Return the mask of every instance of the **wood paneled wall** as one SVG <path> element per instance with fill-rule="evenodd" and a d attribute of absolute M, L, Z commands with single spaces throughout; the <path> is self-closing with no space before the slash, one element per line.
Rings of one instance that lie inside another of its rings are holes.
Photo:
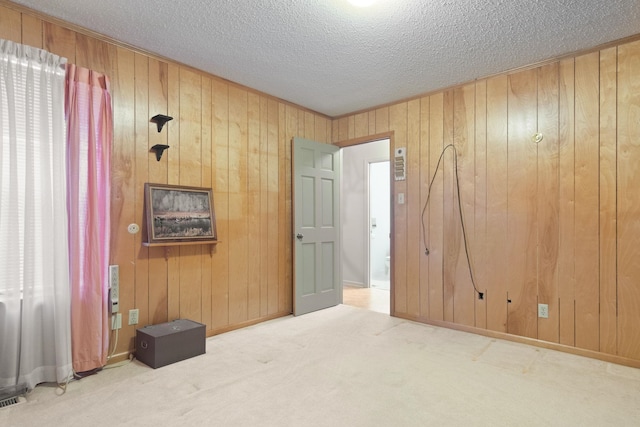
<path fill-rule="evenodd" d="M 333 142 L 393 131 L 392 148 L 407 147 L 408 180 L 394 183 L 394 194 L 405 193 L 405 205 L 394 203 L 393 313 L 400 317 L 504 333 L 638 361 L 640 355 L 640 127 L 640 40 L 529 69 L 484 79 L 424 97 L 335 119 L 333 123 Z M 451 143 L 456 147 L 462 211 L 476 286 L 485 294 L 482 301 L 475 295 L 467 265 L 458 204 L 452 150 L 447 151 L 437 174 L 425 214 L 428 256 L 422 241 L 421 216 L 427 196 L 427 190 L 443 147 Z M 537 304 L 549 304 L 549 319 L 537 318 Z M 540 132 L 544 138 L 537 144 L 531 137 Z"/>
<path fill-rule="evenodd" d="M 206 323 L 209 335 L 290 313 L 292 304 L 291 203 L 290 140 L 299 136 L 327 143 L 393 132 L 392 147 L 408 147 L 408 180 L 394 183 L 393 194 L 406 193 L 406 204 L 394 204 L 393 314 L 401 317 L 509 334 L 640 361 L 640 191 L 640 41 L 631 42 L 531 69 L 492 77 L 415 99 L 333 120 L 165 59 L 159 59 L 42 16 L 3 0 L 0 6 L 0 37 L 46 49 L 80 65 L 105 73 L 111 78 L 115 124 L 112 179 L 112 263 L 120 265 L 122 313 L 138 307 L 142 325 L 183 317 Z M 132 237 L 126 230 L 128 223 L 142 224 L 144 182 L 213 187 L 219 243 L 213 250 L 206 246 L 142 247 L 139 234 Z M 452 151 L 447 151 L 435 180 L 424 217 L 429 255 L 424 254 L 421 223 L 427 188 L 443 148 L 450 143 L 456 145 L 462 211 L 476 286 L 486 295 L 482 301 L 476 298 L 467 266 L 458 202 Z M 116 353 L 126 353 L 133 348 L 134 327 L 124 325 Z M 148 119 L 158 113 L 175 117 L 160 134 Z M 158 163 L 148 147 L 159 143 L 172 146 Z M 537 303 L 549 304 L 549 319 L 537 318 Z M 544 136 L 540 143 L 531 141 L 537 131 Z"/>
<path fill-rule="evenodd" d="M 112 151 L 112 222 L 111 263 L 120 265 L 120 305 L 124 323 L 115 354 L 122 354 L 132 350 L 135 327 L 186 317 L 205 324 L 209 335 L 291 313 L 292 305 L 291 202 L 291 138 L 298 136 L 327 143 L 331 142 L 331 122 L 329 118 L 167 60 L 159 59 L 106 40 L 88 35 L 80 30 L 30 12 L 6 2 L 0 5 L 0 37 L 44 49 L 67 58 L 69 62 L 105 73 L 110 77 L 114 111 L 114 143 Z M 140 234 L 129 235 L 127 224 L 143 222 L 143 189 L 146 182 L 212 187 L 220 243 L 212 249 L 208 246 L 181 246 L 168 249 L 142 246 Z M 159 133 L 150 118 L 157 114 L 167 114 L 175 118 Z M 167 144 L 171 147 L 158 162 L 149 150 L 154 144 Z M 127 326 L 127 312 L 133 308 L 139 308 L 139 326 Z"/>

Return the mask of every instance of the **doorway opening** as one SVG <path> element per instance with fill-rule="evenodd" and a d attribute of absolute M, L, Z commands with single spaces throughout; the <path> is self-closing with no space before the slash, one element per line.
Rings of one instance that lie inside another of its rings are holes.
<path fill-rule="evenodd" d="M 390 166 L 389 160 L 383 161 L 371 161 L 368 165 L 369 170 L 368 177 L 368 209 L 369 231 L 369 287 L 389 291 L 390 287 Z"/>
<path fill-rule="evenodd" d="M 342 149 L 342 185 L 341 194 L 343 302 L 343 303 L 389 314 L 390 310 L 391 266 L 390 239 L 391 205 L 391 178 L 389 161 L 390 151 L 390 142 L 388 138 L 357 145 L 349 146 Z"/>

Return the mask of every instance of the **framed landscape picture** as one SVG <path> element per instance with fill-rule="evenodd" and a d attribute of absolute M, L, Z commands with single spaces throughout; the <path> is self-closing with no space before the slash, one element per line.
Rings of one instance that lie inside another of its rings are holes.
<path fill-rule="evenodd" d="M 211 188 L 190 187 L 161 184 L 145 183 L 145 203 L 147 240 L 148 244 L 203 242 L 217 242 L 217 237 L 212 192 Z"/>

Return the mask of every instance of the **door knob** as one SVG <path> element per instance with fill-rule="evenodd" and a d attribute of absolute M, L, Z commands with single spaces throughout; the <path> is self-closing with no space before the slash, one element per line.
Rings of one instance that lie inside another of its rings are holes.
<path fill-rule="evenodd" d="M 296 236 L 296 237 L 298 240 L 302 240 L 304 236 L 302 235 L 304 234 L 298 233 Z"/>

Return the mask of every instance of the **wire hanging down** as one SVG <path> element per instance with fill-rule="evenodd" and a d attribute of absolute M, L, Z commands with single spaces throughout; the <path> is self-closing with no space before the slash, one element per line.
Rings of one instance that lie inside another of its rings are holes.
<path fill-rule="evenodd" d="M 470 276 L 472 285 L 479 299 L 483 299 L 484 293 L 479 291 L 476 285 L 473 273 L 469 255 L 466 231 L 464 222 L 460 192 L 458 168 L 457 163 L 457 152 L 456 148 L 453 144 L 449 144 L 443 148 L 443 149 L 438 160 L 433 176 L 429 184 L 427 196 L 421 215 L 421 220 L 423 239 L 425 250 L 425 255 L 429 256 L 429 252 L 426 235 L 425 214 L 430 198 L 432 187 L 439 168 L 445 153 L 448 148 L 453 149 L 454 159 L 454 167 L 459 214 L 463 237 L 465 252 Z"/>

